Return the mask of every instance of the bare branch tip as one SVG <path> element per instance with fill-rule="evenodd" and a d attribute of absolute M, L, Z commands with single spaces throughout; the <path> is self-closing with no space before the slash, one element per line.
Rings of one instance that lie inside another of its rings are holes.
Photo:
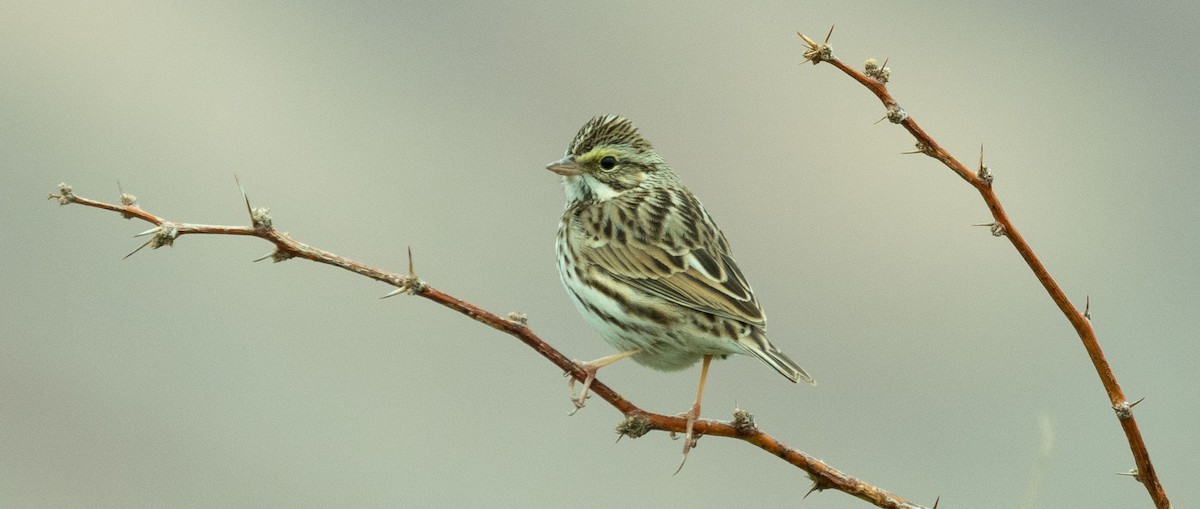
<path fill-rule="evenodd" d="M 47 199 L 56 199 L 60 205 L 66 205 L 75 202 L 76 196 L 74 195 L 72 186 L 65 183 L 60 183 L 58 186 L 58 194 L 49 194 Z"/>

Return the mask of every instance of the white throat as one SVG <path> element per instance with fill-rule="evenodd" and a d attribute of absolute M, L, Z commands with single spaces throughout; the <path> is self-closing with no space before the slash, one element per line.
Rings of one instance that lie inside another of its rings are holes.
<path fill-rule="evenodd" d="M 586 200 L 606 201 L 619 195 L 619 193 L 608 185 L 586 174 L 567 177 L 563 177 L 563 184 L 568 204 Z"/>

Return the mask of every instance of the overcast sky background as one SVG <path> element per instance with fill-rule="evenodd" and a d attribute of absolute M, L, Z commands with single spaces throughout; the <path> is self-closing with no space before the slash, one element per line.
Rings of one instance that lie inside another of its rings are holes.
<path fill-rule="evenodd" d="M 893 92 L 910 114 L 960 159 L 973 165 L 982 142 L 1006 210 L 1055 276 L 1080 307 L 1087 296 L 1102 345 L 1136 411 L 1156 467 L 1176 507 L 1200 505 L 1198 249 L 1198 2 L 777 2 L 737 8 L 727 2 L 363 3 L 353 7 L 325 2 L 3 2 L 0 6 L 0 263 L 0 505 L 7 507 L 867 507 L 836 491 L 810 495 L 803 473 L 744 443 L 707 437 L 675 476 L 681 444 L 660 433 L 614 444 L 618 413 L 597 399 L 572 418 L 562 373 L 516 341 L 420 298 L 376 299 L 390 288 L 339 270 L 302 261 L 249 263 L 271 249 L 257 239 L 184 237 L 173 247 L 120 259 L 142 242 L 130 236 L 149 227 L 102 211 L 45 201 L 61 180 L 86 197 L 116 201 L 118 181 L 145 209 L 175 221 L 247 224 L 234 176 L 297 239 L 394 272 L 405 269 L 404 248 L 412 246 L 418 273 L 432 285 L 498 313 L 528 312 L 530 326 L 572 358 L 590 359 L 613 353 L 572 309 L 553 266 L 553 240 L 563 200 L 558 177 L 544 170 L 594 114 L 629 116 L 716 217 L 767 312 L 772 340 L 818 379 L 819 387 L 794 386 L 750 356 L 715 363 L 706 392 L 704 416 L 727 420 L 736 405 L 751 411 L 762 429 L 844 471 L 928 507 L 940 496 L 942 507 L 1151 507 L 1144 488 L 1117 473 L 1134 467 L 1123 435 L 1079 340 L 1008 242 L 970 224 L 991 221 L 977 193 L 945 168 L 918 154 L 905 131 L 884 121 L 878 100 L 832 67 L 803 65 L 798 30 L 819 38 L 835 23 L 834 53 L 848 62 L 890 58 Z M 699 369 L 667 374 L 621 362 L 600 377 L 645 409 L 675 414 L 690 406 Z M 1053 445 L 1039 460 L 1044 426 Z"/>

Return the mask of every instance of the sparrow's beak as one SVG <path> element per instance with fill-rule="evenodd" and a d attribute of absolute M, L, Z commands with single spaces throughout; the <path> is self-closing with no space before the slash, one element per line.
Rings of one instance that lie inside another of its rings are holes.
<path fill-rule="evenodd" d="M 573 156 L 567 156 L 546 166 L 546 169 L 553 172 L 566 177 L 578 175 L 582 173 L 582 167 L 574 160 Z"/>

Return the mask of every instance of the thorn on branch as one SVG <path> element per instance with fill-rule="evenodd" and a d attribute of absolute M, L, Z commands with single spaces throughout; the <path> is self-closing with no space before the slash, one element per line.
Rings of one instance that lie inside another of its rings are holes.
<path fill-rule="evenodd" d="M 401 294 L 415 295 L 422 292 L 426 284 L 415 275 L 411 246 L 408 249 L 408 273 L 404 276 L 393 278 L 392 284 L 398 288 L 380 298 L 382 299 Z"/>
<path fill-rule="evenodd" d="M 58 194 L 52 194 L 48 195 L 48 199 L 55 199 L 59 201 L 60 206 L 70 204 L 74 202 L 76 197 L 73 193 L 73 187 L 65 183 L 60 183 L 58 186 Z"/>
<path fill-rule="evenodd" d="M 166 246 L 168 247 L 173 245 L 173 241 L 178 237 L 178 227 L 172 223 L 164 221 L 161 225 L 146 231 L 140 233 L 134 236 L 135 238 L 148 235 L 152 235 L 148 241 L 122 258 L 126 259 L 148 246 L 152 249 L 156 249 Z"/>
<path fill-rule="evenodd" d="M 173 245 L 174 239 L 178 237 L 178 227 L 173 223 L 164 221 L 161 225 L 146 231 L 140 233 L 134 236 L 135 238 L 148 235 L 152 235 L 148 243 L 153 250 L 161 247 Z"/>
<path fill-rule="evenodd" d="M 880 83 L 885 85 L 890 79 L 890 68 L 886 66 L 887 60 L 881 67 L 873 57 L 866 60 L 864 67 L 864 74 L 874 79 Z"/>
<path fill-rule="evenodd" d="M 1114 474 L 1116 475 L 1129 476 L 1134 478 L 1137 482 L 1142 483 L 1143 482 L 1140 476 L 1140 472 L 1136 467 L 1127 472 L 1119 472 Z"/>
<path fill-rule="evenodd" d="M 906 155 L 915 154 L 923 154 L 931 157 L 935 157 L 935 153 L 933 148 L 925 144 L 921 141 L 917 141 L 915 145 L 916 149 L 911 151 L 904 152 L 900 153 Z"/>
<path fill-rule="evenodd" d="M 802 498 L 807 498 L 811 493 L 823 491 L 823 490 L 835 487 L 828 481 L 820 478 L 814 478 L 812 474 L 808 474 L 809 479 L 813 482 L 812 487 L 806 493 Z"/>
<path fill-rule="evenodd" d="M 1083 314 L 1084 318 L 1090 321 L 1091 317 L 1090 312 L 1090 296 L 1085 296 L 1085 309 Z"/>
<path fill-rule="evenodd" d="M 248 213 L 252 221 L 252 226 L 257 230 L 268 230 L 272 229 L 272 219 L 269 213 L 269 209 L 264 207 L 256 208 L 252 207 L 244 186 L 240 182 L 236 174 L 234 176 L 244 200 Z"/>
<path fill-rule="evenodd" d="M 983 146 L 981 143 L 979 162 L 977 173 L 977 177 L 986 185 L 990 187 L 993 183 L 994 177 L 989 168 L 989 167 L 984 164 L 983 153 Z"/>
<path fill-rule="evenodd" d="M 622 437 L 627 436 L 633 439 L 643 436 L 652 430 L 651 421 L 645 415 L 639 414 L 635 414 L 627 417 L 615 427 L 615 431 Z"/>
<path fill-rule="evenodd" d="M 989 223 L 972 224 L 972 226 L 983 226 L 990 227 L 991 234 L 996 237 L 1005 236 L 1007 232 L 1006 227 L 1002 224 L 998 222 L 993 222 Z"/>
<path fill-rule="evenodd" d="M 823 61 L 832 60 L 833 58 L 831 46 L 829 44 L 829 40 L 832 34 L 833 29 L 832 25 L 823 43 L 819 44 L 813 40 L 798 31 L 797 35 L 803 39 L 808 48 L 803 54 L 806 62 L 810 61 L 815 65 Z"/>
<path fill-rule="evenodd" d="M 277 249 L 275 251 L 254 260 L 251 262 L 258 262 L 270 258 L 274 264 L 294 258 L 294 254 Z"/>

